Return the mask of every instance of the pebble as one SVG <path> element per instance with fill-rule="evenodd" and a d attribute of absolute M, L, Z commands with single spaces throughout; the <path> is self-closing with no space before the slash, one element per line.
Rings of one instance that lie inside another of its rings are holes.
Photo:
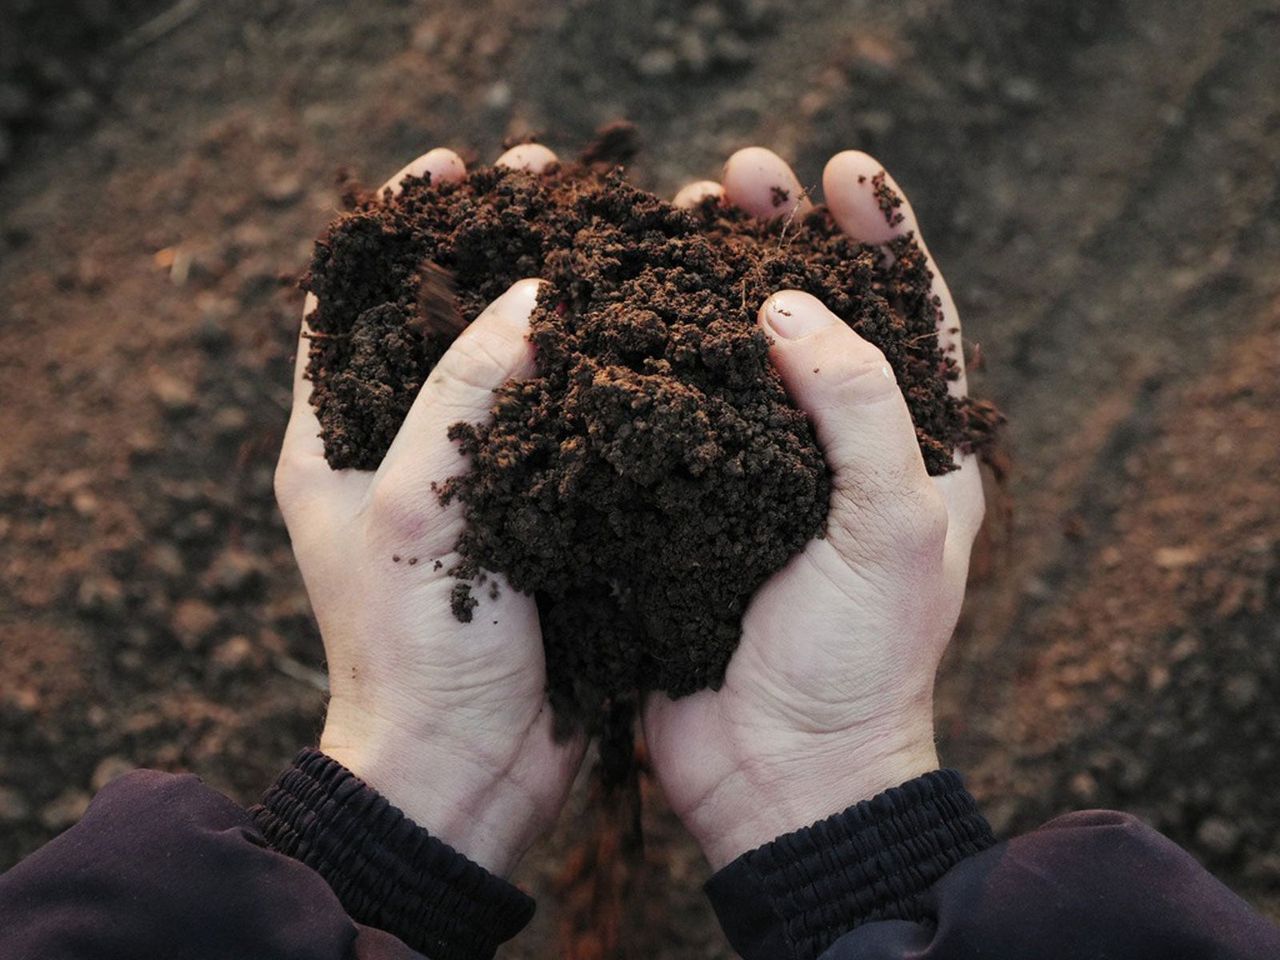
<path fill-rule="evenodd" d="M 15 789 L 0 786 L 0 823 L 16 823 L 27 819 L 30 813 L 29 806 L 23 797 Z"/>
<path fill-rule="evenodd" d="M 89 615 L 113 617 L 122 615 L 126 609 L 124 589 L 116 579 L 105 574 L 97 574 L 84 577 L 77 588 L 76 595 L 77 609 L 83 614 Z"/>
<path fill-rule="evenodd" d="M 61 830 L 71 826 L 80 820 L 92 799 L 87 792 L 77 789 L 68 789 L 42 808 L 39 814 L 40 823 L 50 830 Z"/>
<path fill-rule="evenodd" d="M 649 50 L 640 56 L 636 63 L 636 70 L 642 76 L 648 78 L 655 78 L 667 77 L 674 73 L 678 65 L 678 59 L 675 51 L 669 48 L 662 47 Z"/>
<path fill-rule="evenodd" d="M 1245 713 L 1257 702 L 1260 692 L 1260 686 L 1258 678 L 1252 674 L 1245 673 L 1232 676 L 1224 684 L 1222 690 L 1223 699 L 1228 708 L 1236 713 Z"/>
<path fill-rule="evenodd" d="M 34 107 L 34 102 L 28 90 L 24 88 L 11 83 L 0 83 L 0 121 L 8 121 L 21 120 L 31 113 Z"/>
<path fill-rule="evenodd" d="M 112 781 L 124 774 L 136 769 L 136 764 L 123 756 L 111 755 L 102 759 L 95 768 L 91 778 L 91 787 L 95 793 Z"/>
<path fill-rule="evenodd" d="M 1196 833 L 1197 842 L 1204 848 L 1212 853 L 1224 856 L 1233 852 L 1240 841 L 1240 830 L 1235 825 L 1221 817 L 1211 816 L 1201 822 Z"/>
<path fill-rule="evenodd" d="M 269 178 L 263 186 L 261 191 L 263 199 L 270 205 L 278 207 L 286 207 L 294 204 L 303 196 L 304 190 L 303 183 L 297 174 L 289 173 L 281 176 Z"/>
<path fill-rule="evenodd" d="M 218 645 L 213 652 L 210 659 L 213 666 L 219 671 L 236 672 L 249 668 L 258 668 L 264 664 L 265 660 L 249 638 L 242 635 L 236 635 Z"/>
<path fill-rule="evenodd" d="M 211 634 L 219 622 L 219 613 L 211 606 L 203 600 L 188 598 L 178 602 L 174 609 L 170 625 L 184 648 L 192 649 Z"/>
<path fill-rule="evenodd" d="M 162 407 L 172 413 L 187 412 L 195 407 L 195 390 L 190 382 L 168 371 L 161 369 L 156 369 L 151 372 L 150 381 L 152 394 Z"/>
<path fill-rule="evenodd" d="M 262 579 L 262 565 L 257 557 L 241 549 L 234 547 L 227 547 L 215 559 L 203 576 L 202 581 L 206 590 L 213 595 L 232 596 L 241 594 L 251 589 Z"/>

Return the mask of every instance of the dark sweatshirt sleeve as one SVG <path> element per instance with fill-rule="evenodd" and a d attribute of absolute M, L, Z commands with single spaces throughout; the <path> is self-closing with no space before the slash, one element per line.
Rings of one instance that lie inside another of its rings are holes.
<path fill-rule="evenodd" d="M 253 957 L 257 960 L 488 960 L 501 942 L 521 930 L 533 913 L 529 897 L 431 837 L 351 773 L 318 751 L 304 751 L 251 813 L 192 777 L 140 771 L 121 778 L 100 791 L 80 822 L 0 877 L 0 955 L 17 960 L 109 960 L 155 956 L 193 958 Z"/>
<path fill-rule="evenodd" d="M 747 960 L 1050 960 L 1168 960 L 1260 960 L 1280 957 L 1280 929 L 1258 915 L 1175 844 L 1131 816 L 1103 810 L 1062 816 L 1024 836 L 997 844 L 954 771 L 937 771 L 743 855 L 712 877 L 707 889 L 732 945 Z"/>

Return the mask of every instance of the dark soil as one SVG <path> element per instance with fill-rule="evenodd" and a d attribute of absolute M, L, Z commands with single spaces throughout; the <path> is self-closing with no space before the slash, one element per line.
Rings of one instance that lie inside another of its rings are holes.
<path fill-rule="evenodd" d="M 461 185 L 411 181 L 399 196 L 370 196 L 323 234 L 303 285 L 319 298 L 309 365 L 328 458 L 333 468 L 374 468 L 385 454 L 425 378 L 458 331 L 515 281 L 532 275 L 547 279 L 531 321 L 537 375 L 497 390 L 491 424 L 455 424 L 449 433 L 473 459 L 467 476 L 441 479 L 440 495 L 464 502 L 469 522 L 452 572 L 467 581 L 495 570 L 538 599 L 547 653 L 550 694 L 562 728 L 600 732 L 609 709 L 630 712 L 636 691 L 663 690 L 676 697 L 719 684 L 739 638 L 741 616 L 755 589 L 823 528 L 830 491 L 827 470 L 806 415 L 791 404 L 768 359 L 769 342 L 755 319 L 760 304 L 776 289 L 799 288 L 816 295 L 849 325 L 882 349 L 904 387 L 927 468 L 935 475 L 953 469 L 952 450 L 986 445 L 995 415 L 989 406 L 952 397 L 946 388 L 957 367 L 938 347 L 939 308 L 924 257 L 913 237 L 893 242 L 889 253 L 844 237 L 826 210 L 766 223 L 712 201 L 687 212 L 626 182 L 621 169 L 597 162 L 566 166 L 547 176 L 480 167 Z M 455 588 L 454 612 L 468 622 L 476 603 L 466 582 Z M 607 160 L 598 144 L 584 156 Z"/>
<path fill-rule="evenodd" d="M 880 158 L 907 192 L 959 306 L 966 342 L 981 342 L 990 370 L 969 369 L 969 381 L 1011 413 L 1013 521 L 989 498 L 990 537 L 976 555 L 966 611 L 938 679 L 938 733 L 942 761 L 962 770 L 1001 836 L 1028 829 L 1069 808 L 1114 807 L 1141 814 L 1272 919 L 1280 917 L 1280 510 L 1274 457 L 1280 446 L 1280 100 L 1280 20 L 1273 0 L 1189 4 L 978 0 L 849 5 L 835 0 L 602 0 L 581 9 L 515 0 L 381 0 L 345 5 L 283 0 L 171 5 L 196 12 L 114 68 L 88 126 L 78 124 L 80 95 L 46 96 L 1 52 L 0 113 L 18 148 L 0 183 L 0 866 L 3 870 L 75 821 L 100 786 L 131 766 L 194 772 L 238 801 L 251 804 L 302 743 L 313 743 L 325 710 L 323 649 L 274 499 L 271 477 L 288 411 L 301 296 L 276 281 L 305 265 L 313 237 L 338 209 L 331 172 L 345 160 L 375 183 L 432 146 L 476 145 L 469 162 L 491 162 L 506 139 L 541 130 L 555 147 L 582 142 L 606 119 L 626 114 L 646 132 L 638 182 L 668 196 L 748 144 L 773 146 L 812 185 L 831 153 L 854 146 Z M 532 926 L 498 953 L 502 960 L 635 956 L 653 960 L 730 960 L 732 953 L 705 898 L 706 862 L 643 774 L 644 860 L 624 862 L 616 836 L 601 835 L 595 859 L 579 855 L 596 822 L 585 777 L 553 832 L 524 859 L 515 878 L 540 904 Z M 50 53 L 80 72 L 88 59 L 19 21 L 0 41 L 24 60 Z M 614 914 L 599 905 L 620 872 L 629 884 Z M 603 949 L 598 932 L 611 929 L 626 949 Z M 116 14 L 135 5 L 75 0 Z M 56 5 L 21 2 L 43 21 Z"/>

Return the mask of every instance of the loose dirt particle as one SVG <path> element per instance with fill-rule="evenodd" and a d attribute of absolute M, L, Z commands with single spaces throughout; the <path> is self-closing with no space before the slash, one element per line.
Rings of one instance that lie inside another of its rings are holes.
<path fill-rule="evenodd" d="M 904 222 L 905 216 L 897 210 L 903 205 L 903 198 L 887 183 L 885 170 L 872 176 L 873 190 L 879 206 L 887 224 L 893 228 Z M 859 183 L 863 182 L 864 178 L 860 176 Z"/>

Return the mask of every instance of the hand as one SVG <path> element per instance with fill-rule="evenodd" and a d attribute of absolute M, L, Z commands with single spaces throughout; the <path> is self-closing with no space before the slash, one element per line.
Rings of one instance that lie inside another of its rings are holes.
<path fill-rule="evenodd" d="M 545 663 L 535 600 L 510 588 L 500 576 L 497 599 L 482 596 L 471 623 L 459 623 L 451 609 L 453 550 L 464 523 L 461 504 L 442 506 L 430 485 L 466 471 L 466 461 L 446 434 L 450 424 L 487 418 L 494 388 L 533 369 L 533 349 L 526 336 L 539 281 L 517 282 L 466 329 L 432 371 L 377 472 L 333 471 L 327 465 L 305 373 L 309 333 L 305 319 L 317 304 L 308 297 L 295 372 L 294 403 L 276 475 L 276 491 L 324 642 L 330 677 L 330 704 L 320 746 L 437 837 L 498 875 L 507 875 L 524 851 L 556 818 L 583 756 L 583 742 L 555 743 L 545 689 Z M 464 177 L 463 163 L 452 151 L 437 149 L 408 165 L 387 186 L 395 192 L 404 176 L 431 172 L 434 183 Z M 553 156 L 546 148 L 525 146 L 506 153 L 498 162 L 539 171 Z"/>
<path fill-rule="evenodd" d="M 809 414 L 834 477 L 826 536 L 812 541 L 761 587 L 744 616 L 742 637 L 721 688 L 674 701 L 654 694 L 645 708 L 644 726 L 653 766 L 670 802 L 717 869 L 747 851 L 937 767 L 932 712 L 934 674 L 961 610 L 971 546 L 984 512 L 980 475 L 973 455 L 960 458 L 960 470 L 932 479 L 927 474 L 903 396 L 884 357 L 808 294 L 783 290 L 762 305 L 759 321 L 773 341 L 771 358 L 792 400 Z M 675 202 L 692 204 L 713 193 L 758 216 L 784 216 L 807 199 L 788 165 L 768 151 L 750 147 L 729 159 L 722 186 L 706 180 L 683 189 Z M 883 168 L 866 154 L 849 151 L 830 159 L 822 179 L 826 201 L 843 231 L 862 242 L 881 244 L 918 226 L 904 201 L 902 222 L 891 226 L 876 202 L 872 180 Z M 957 310 L 931 260 L 944 317 L 938 333 L 960 363 Z M 782 209 L 774 205 L 773 186 L 783 186 L 794 200 Z M 964 392 L 963 375 L 951 389 Z"/>

